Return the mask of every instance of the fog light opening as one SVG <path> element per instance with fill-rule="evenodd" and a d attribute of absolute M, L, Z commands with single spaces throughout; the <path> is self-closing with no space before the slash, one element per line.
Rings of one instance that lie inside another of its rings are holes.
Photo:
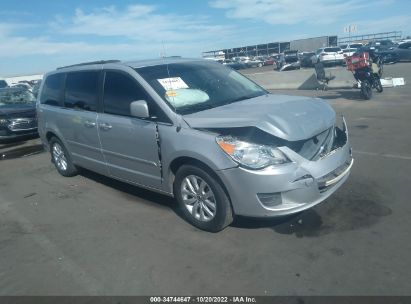
<path fill-rule="evenodd" d="M 258 193 L 257 196 L 259 200 L 262 204 L 263 205 L 268 208 L 271 208 L 282 204 L 282 198 L 281 193 Z"/>

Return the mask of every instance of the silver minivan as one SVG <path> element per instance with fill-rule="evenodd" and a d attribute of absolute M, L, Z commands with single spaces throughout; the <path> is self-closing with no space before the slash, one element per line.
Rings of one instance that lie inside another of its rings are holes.
<path fill-rule="evenodd" d="M 216 232 L 230 224 L 236 215 L 266 218 L 296 213 L 314 206 L 327 198 L 346 181 L 353 163 L 344 117 L 338 118 L 328 103 L 320 99 L 271 94 L 239 73 L 218 63 L 198 59 L 164 58 L 134 62 L 104 61 L 81 64 L 60 68 L 45 75 L 37 102 L 38 130 L 43 143 L 50 152 L 52 160 L 58 172 L 64 176 L 72 176 L 83 168 L 135 185 L 175 197 L 182 212 L 189 222 L 201 229 Z"/>

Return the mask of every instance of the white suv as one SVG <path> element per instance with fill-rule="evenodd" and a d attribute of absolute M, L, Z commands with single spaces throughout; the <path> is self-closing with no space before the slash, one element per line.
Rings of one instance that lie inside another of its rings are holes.
<path fill-rule="evenodd" d="M 321 48 L 316 51 L 316 54 L 314 58 L 314 61 L 323 63 L 324 64 L 332 64 L 330 63 L 339 64 L 343 64 L 344 62 L 344 57 L 343 52 L 340 47 L 328 47 L 324 48 Z"/>

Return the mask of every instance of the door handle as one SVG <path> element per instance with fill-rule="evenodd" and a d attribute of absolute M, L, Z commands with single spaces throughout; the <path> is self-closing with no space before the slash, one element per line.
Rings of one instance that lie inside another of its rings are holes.
<path fill-rule="evenodd" d="M 91 121 L 85 121 L 84 124 L 85 126 L 91 128 L 91 127 L 95 127 L 96 125 L 96 123 Z"/>
<path fill-rule="evenodd" d="M 107 123 L 102 123 L 98 125 L 100 126 L 99 127 L 104 130 L 108 130 L 112 129 L 112 125 L 111 125 Z"/>

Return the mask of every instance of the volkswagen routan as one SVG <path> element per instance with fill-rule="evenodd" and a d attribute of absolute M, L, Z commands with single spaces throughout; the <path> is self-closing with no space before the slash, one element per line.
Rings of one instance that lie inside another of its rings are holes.
<path fill-rule="evenodd" d="M 104 61 L 79 64 L 60 68 L 46 74 L 42 83 L 37 103 L 38 130 L 43 143 L 50 153 L 52 161 L 60 174 L 67 177 L 76 175 L 81 167 L 121 181 L 174 197 L 187 221 L 201 229 L 214 232 L 222 230 L 237 216 L 268 218 L 296 213 L 312 207 L 323 201 L 337 190 L 347 179 L 353 163 L 346 124 L 343 117 L 338 117 L 328 103 L 320 99 L 272 94 L 239 73 L 218 63 L 199 59 L 164 58 L 134 62 Z"/>

